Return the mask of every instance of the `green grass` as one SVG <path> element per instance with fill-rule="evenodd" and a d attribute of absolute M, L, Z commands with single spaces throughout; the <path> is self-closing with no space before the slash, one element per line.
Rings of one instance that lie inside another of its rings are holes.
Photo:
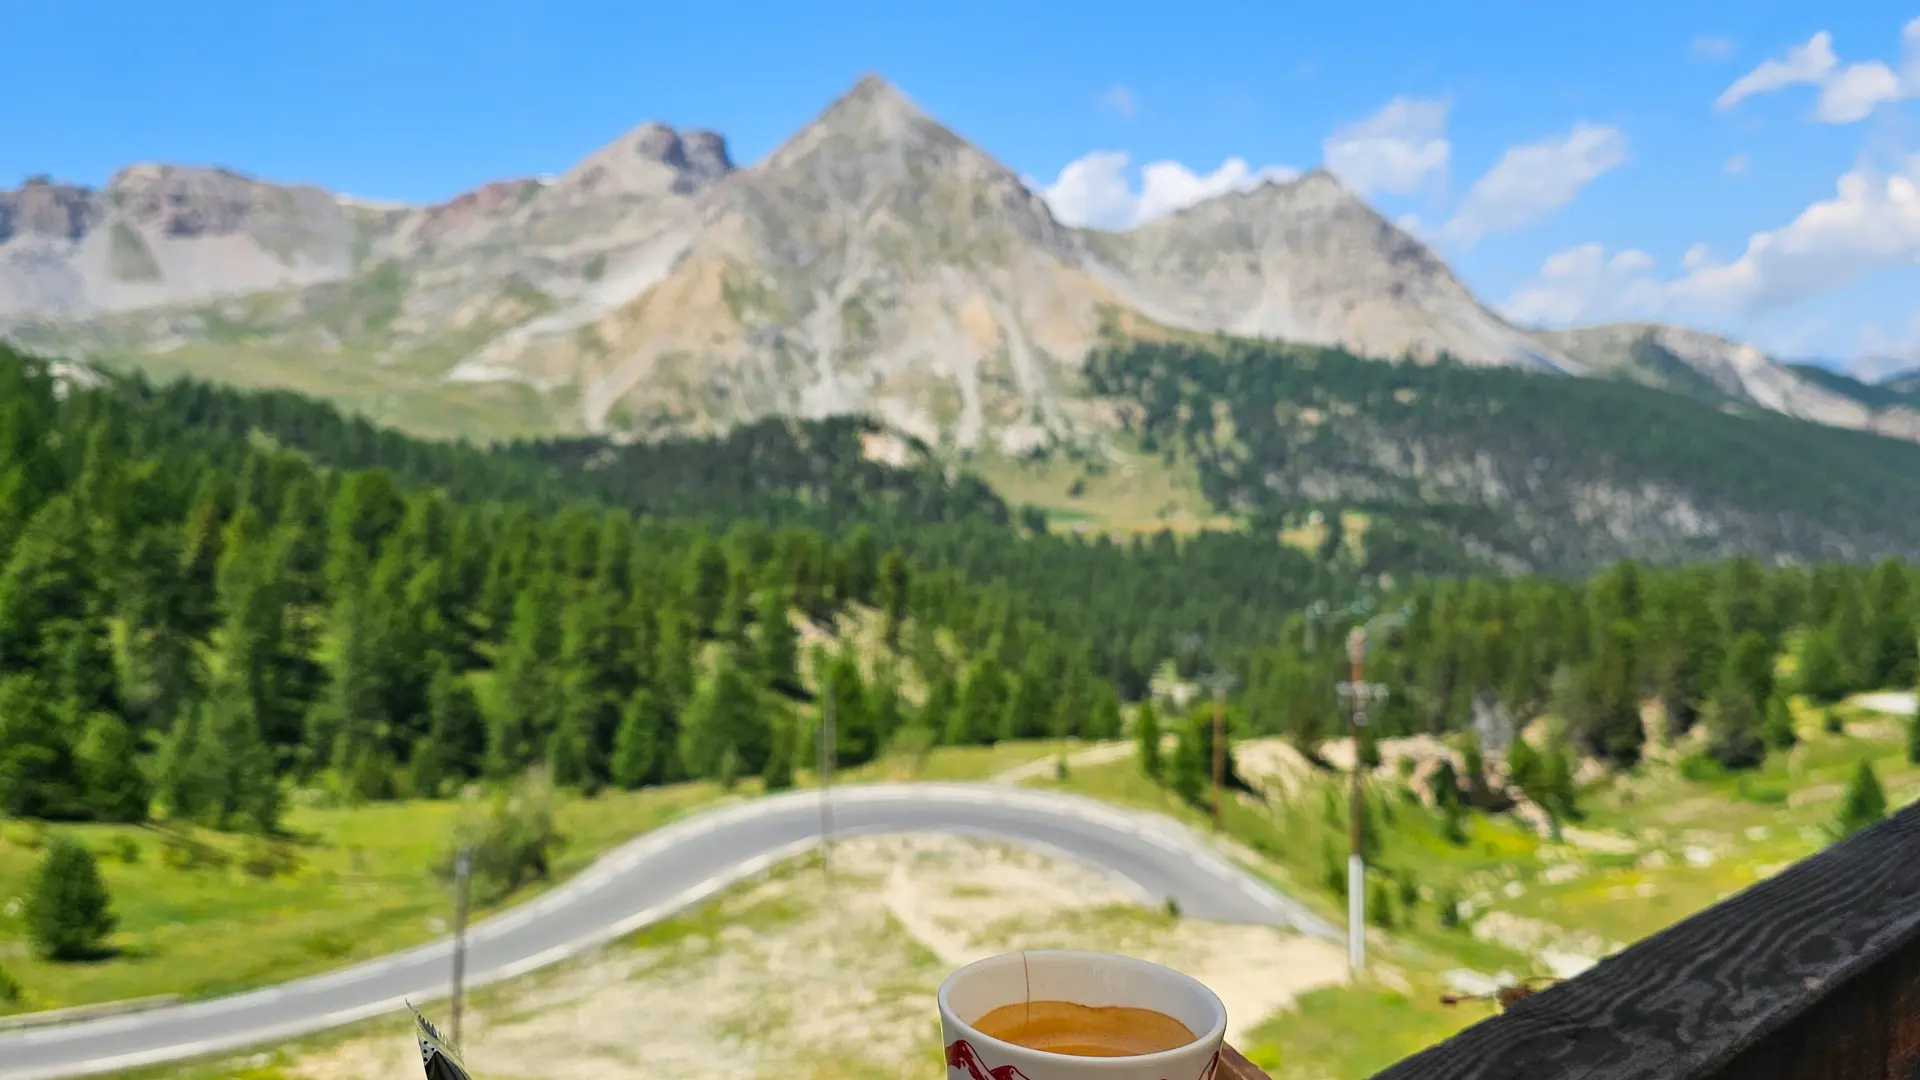
<path fill-rule="evenodd" d="M 65 1007 L 167 993 L 206 997 L 319 972 L 430 940 L 444 932 L 451 898 L 431 872 L 443 857 L 462 804 L 440 799 L 337 808 L 295 807 L 285 823 L 296 840 L 277 846 L 209 831 L 86 825 L 67 827 L 15 822 L 0 827 L 0 963 L 23 985 L 27 998 L 3 1012 Z M 94 963 L 52 964 L 33 957 L 25 939 L 24 921 L 8 901 L 24 896 L 47 836 L 56 829 L 75 835 L 98 853 L 119 918 L 114 957 Z M 758 795 L 758 780 L 747 780 L 729 796 L 709 782 L 565 799 L 558 818 L 567 843 L 557 858 L 552 884 L 576 874 L 617 844 L 720 800 Z M 839 783 L 891 780 L 981 780 L 1011 767 L 1059 753 L 1062 742 L 935 748 L 917 771 L 904 762 L 882 761 L 840 772 Z M 196 868 L 170 865 L 165 849 L 188 842 L 207 853 Z M 248 862 L 284 861 L 282 872 L 262 877 L 247 869 Z M 539 890 L 518 893 L 509 903 L 525 902 Z"/>
<path fill-rule="evenodd" d="M 1177 456 L 1171 465 L 1159 455 L 1129 448 L 1120 452 L 1119 461 L 1080 462 L 1058 452 L 1038 461 L 1016 460 L 987 452 L 969 457 L 965 467 L 981 476 L 1009 503 L 1044 508 L 1056 529 L 1076 530 L 1081 528 L 1119 533 L 1173 531 L 1185 533 L 1212 528 L 1232 528 L 1234 520 L 1210 507 L 1200 490 L 1192 467 Z"/>
<path fill-rule="evenodd" d="M 1441 1005 L 1447 971 L 1459 968 L 1523 976 L 1548 974 L 1528 953 L 1439 924 L 1435 886 L 1450 887 L 1480 915 L 1492 909 L 1542 929 L 1548 940 L 1599 952 L 1642 939 L 1825 847 L 1845 782 L 1861 759 L 1872 761 L 1894 809 L 1920 798 L 1920 768 L 1906 762 L 1902 722 L 1842 705 L 1846 734 L 1826 734 L 1817 711 L 1795 703 L 1802 744 L 1790 754 L 1774 754 L 1761 769 L 1735 776 L 1694 769 L 1691 780 L 1672 764 L 1650 762 L 1633 775 L 1587 788 L 1578 829 L 1632 843 L 1629 854 L 1538 838 L 1509 817 L 1471 816 L 1464 845 L 1448 842 L 1436 817 L 1385 784 L 1373 785 L 1385 878 L 1410 875 L 1421 892 L 1409 920 L 1394 886 L 1395 927 L 1390 933 L 1369 933 L 1370 976 L 1356 984 L 1313 991 L 1254 1031 L 1242 1050 L 1279 1080 L 1365 1077 L 1493 1013 L 1491 1004 Z M 1346 848 L 1344 776 L 1310 781 L 1298 796 L 1268 805 L 1245 799 L 1229 801 L 1222 817 L 1228 838 L 1239 844 L 1247 867 L 1342 926 L 1345 900 L 1326 883 L 1329 850 L 1343 873 Z M 1072 791 L 1173 816 L 1203 830 L 1210 819 L 1146 778 L 1132 759 L 1075 769 L 1065 782 L 1047 776 L 1028 781 L 1034 786 Z"/>
<path fill-rule="evenodd" d="M 93 826 L 61 827 L 98 852 L 119 921 L 112 958 L 92 963 L 54 964 L 35 959 L 24 940 L 25 929 L 11 904 L 0 909 L 0 961 L 24 987 L 27 998 L 15 1011 L 87 1004 L 166 993 L 208 996 L 311 974 L 430 940 L 444 932 L 451 899 L 434 875 L 461 807 L 453 801 L 414 802 L 331 809 L 295 808 L 285 825 L 295 838 L 274 855 L 261 842 L 199 830 Z M 717 785 L 690 784 L 564 801 L 558 818 L 567 842 L 554 867 L 556 882 L 577 873 L 609 848 L 721 797 Z M 13 822 L 0 842 L 0 898 L 24 896 L 49 828 Z M 181 866 L 166 851 L 202 850 L 198 866 Z M 270 876 L 248 868 L 250 863 L 282 863 Z"/>
<path fill-rule="evenodd" d="M 288 343 L 257 341 L 190 343 L 165 354 L 107 351 L 94 358 L 109 369 L 140 370 L 158 382 L 186 376 L 252 389 L 286 389 L 330 401 L 345 412 L 365 414 L 371 421 L 430 438 L 464 437 L 482 443 L 514 437 L 572 433 L 563 399 L 543 395 L 527 386 L 509 383 L 446 383 L 424 364 L 382 364 L 372 353 L 350 347 L 333 353 Z"/>

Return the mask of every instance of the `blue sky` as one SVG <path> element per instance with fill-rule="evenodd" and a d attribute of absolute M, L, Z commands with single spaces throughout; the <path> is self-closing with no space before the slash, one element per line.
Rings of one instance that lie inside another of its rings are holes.
<path fill-rule="evenodd" d="M 878 71 L 945 122 L 1044 188 L 1080 163 L 1051 194 L 1061 216 L 1119 224 L 1232 180 L 1214 171 L 1236 158 L 1248 172 L 1307 169 L 1325 160 L 1382 210 L 1427 237 L 1487 301 L 1521 319 L 1558 323 L 1653 315 L 1742 336 L 1787 356 L 1919 358 L 1920 216 L 1912 125 L 1920 64 L 1903 70 L 1903 30 L 1920 10 L 1872 0 L 1836 5 L 1741 3 L 1184 4 L 1104 3 L 523 3 L 335 0 L 329 4 L 8 0 L 0 25 L 15 42 L 0 69 L 0 183 L 40 172 L 95 185 L 138 159 L 228 165 L 267 179 L 309 182 L 367 197 L 436 201 L 491 179 L 557 171 L 643 119 L 721 130 L 741 162 L 758 159 L 866 71 Z M 1143 191 L 1140 166 L 1165 162 L 1180 165 Z"/>

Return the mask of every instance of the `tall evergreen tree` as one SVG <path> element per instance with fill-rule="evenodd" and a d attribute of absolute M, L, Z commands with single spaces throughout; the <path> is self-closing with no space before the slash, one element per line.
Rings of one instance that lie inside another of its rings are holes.
<path fill-rule="evenodd" d="M 887 552 L 881 559 L 878 570 L 878 603 L 885 619 L 884 630 L 885 640 L 889 648 L 897 648 L 902 627 L 906 621 L 911 582 L 907 561 L 899 551 L 895 549 Z"/>
<path fill-rule="evenodd" d="M 723 653 L 707 678 L 703 681 L 687 713 L 679 737 L 680 759 L 692 775 L 719 779 L 730 756 L 738 770 L 757 774 L 764 766 L 771 747 L 771 731 L 752 686 L 731 654 Z"/>
<path fill-rule="evenodd" d="M 998 662 L 990 655 L 981 655 L 970 665 L 958 705 L 950 717 L 948 743 L 965 745 L 986 745 L 997 741 L 1008 697 L 1007 680 Z"/>
<path fill-rule="evenodd" d="M 500 674 L 502 706 L 490 739 L 487 771 L 498 778 L 515 774 L 542 754 L 558 723 L 560 698 L 554 672 L 560 645 L 558 582 L 544 575 L 528 583 L 515 603 L 513 620 L 503 652 Z"/>
<path fill-rule="evenodd" d="M 1150 778 L 1157 780 L 1161 779 L 1161 729 L 1157 713 L 1151 701 L 1142 701 L 1135 714 L 1135 727 L 1134 731 L 1137 749 L 1137 759 L 1143 772 Z"/>
<path fill-rule="evenodd" d="M 429 692 L 430 727 L 427 744 L 436 756 L 438 769 L 443 777 L 457 781 L 471 780 L 481 776 L 487 748 L 487 734 L 485 720 L 471 689 L 445 656 L 435 657 L 435 669 Z"/>
<path fill-rule="evenodd" d="M 149 782 L 139 766 L 139 741 L 129 726 L 116 714 L 95 712 L 87 721 L 77 754 L 85 801 L 95 818 L 105 821 L 131 823 L 144 822 L 148 816 L 152 794 Z"/>
<path fill-rule="evenodd" d="M 1802 644 L 1797 673 L 1800 691 L 1819 704 L 1830 705 L 1842 700 L 1851 689 L 1837 645 L 1836 637 L 1831 627 L 1814 627 L 1808 631 Z"/>
<path fill-rule="evenodd" d="M 44 682 L 35 675 L 22 672 L 0 678 L 0 814 L 60 820 L 89 817 L 85 786 L 64 719 L 50 703 Z"/>
<path fill-rule="evenodd" d="M 769 588 L 761 591 L 756 604 L 756 648 L 759 669 L 768 686 L 781 693 L 796 694 L 800 688 L 796 665 L 798 649 L 797 636 L 789 617 L 789 597 L 786 590 Z"/>
<path fill-rule="evenodd" d="M 612 780 L 621 787 L 631 790 L 660 781 L 667 772 L 666 760 L 673 747 L 675 736 L 663 702 L 652 690 L 642 687 L 631 696 L 624 709 L 611 764 Z"/>

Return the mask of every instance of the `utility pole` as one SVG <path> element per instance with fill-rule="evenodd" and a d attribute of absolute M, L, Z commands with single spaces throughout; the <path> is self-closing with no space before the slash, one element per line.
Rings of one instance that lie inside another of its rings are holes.
<path fill-rule="evenodd" d="M 818 764 L 822 842 L 821 853 L 823 876 L 830 880 L 829 854 L 832 841 L 833 826 L 829 792 L 836 755 L 836 742 L 833 687 L 830 667 L 824 682 L 824 698 L 818 742 Z"/>
<path fill-rule="evenodd" d="M 1339 696 L 1350 703 L 1354 758 L 1350 779 L 1349 804 L 1349 829 L 1350 851 L 1348 870 L 1349 965 L 1355 975 L 1364 968 L 1365 886 L 1363 848 L 1364 802 L 1363 779 L 1366 765 L 1362 759 L 1364 729 L 1367 725 L 1366 707 L 1369 701 L 1385 699 L 1387 692 L 1385 685 L 1366 683 L 1364 676 L 1365 657 L 1368 644 L 1367 626 L 1355 626 L 1349 633 L 1350 680 L 1337 685 Z"/>
<path fill-rule="evenodd" d="M 454 925 L 451 1008 L 449 1034 L 456 1053 L 460 1044 L 461 1016 L 465 952 L 465 929 L 467 920 L 472 861 L 471 846 L 462 846 L 456 855 L 455 870 L 455 920 Z"/>

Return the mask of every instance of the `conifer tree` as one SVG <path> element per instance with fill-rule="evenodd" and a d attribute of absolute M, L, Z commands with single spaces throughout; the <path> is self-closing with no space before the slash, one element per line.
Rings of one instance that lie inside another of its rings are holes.
<path fill-rule="evenodd" d="M 1789 750 L 1799 741 L 1790 706 L 1784 694 L 1776 692 L 1768 702 L 1762 723 L 1761 738 L 1769 748 L 1776 750 Z"/>
<path fill-rule="evenodd" d="M 1709 707 L 1708 728 L 1708 753 L 1726 769 L 1745 769 L 1757 767 L 1765 759 L 1766 745 L 1761 735 L 1762 718 L 1747 682 L 1737 670 L 1730 669 L 1717 690 Z"/>
<path fill-rule="evenodd" d="M 866 707 L 868 721 L 873 731 L 877 748 L 885 748 L 905 723 L 905 713 L 896 676 L 889 668 L 883 667 L 869 684 Z"/>
<path fill-rule="evenodd" d="M 489 747 L 488 772 L 495 777 L 511 776 L 542 755 L 559 719 L 559 689 L 554 676 L 560 636 L 556 610 L 558 582 L 545 575 L 529 582 L 515 603 L 513 619 L 500 666 L 501 708 Z"/>
<path fill-rule="evenodd" d="M 930 733 L 938 741 L 951 741 L 949 733 L 957 713 L 960 694 L 959 688 L 952 676 L 944 670 L 933 678 L 915 719 L 916 724 Z"/>
<path fill-rule="evenodd" d="M 1138 706 L 1135 716 L 1135 737 L 1137 749 L 1137 759 L 1144 774 L 1155 781 L 1162 780 L 1161 747 L 1161 729 L 1157 713 L 1151 700 L 1146 700 Z"/>
<path fill-rule="evenodd" d="M 899 550 L 895 549 L 887 552 L 881 559 L 878 570 L 878 603 L 885 620 L 884 633 L 886 644 L 891 649 L 898 647 L 900 633 L 907 616 L 910 586 L 910 573 L 905 559 Z"/>
<path fill-rule="evenodd" d="M 64 720 L 49 701 L 45 684 L 33 674 L 22 672 L 0 678 L 0 814 L 61 820 L 88 817 L 85 787 Z"/>
<path fill-rule="evenodd" d="M 660 780 L 665 771 L 665 756 L 673 740 L 663 703 L 651 689 L 643 687 L 635 691 L 625 706 L 611 764 L 612 779 L 620 787 L 631 790 Z"/>
<path fill-rule="evenodd" d="M 195 750 L 198 760 L 191 771 L 204 779 L 200 815 L 205 823 L 215 828 L 244 827 L 264 835 L 278 829 L 282 800 L 271 753 L 261 733 L 250 695 L 237 677 L 230 681 L 224 677 L 205 707 L 206 715 Z M 362 792 L 369 797 L 381 797 L 382 793 Z"/>
<path fill-rule="evenodd" d="M 761 773 L 765 792 L 773 792 L 793 788 L 797 740 L 796 721 L 790 710 L 780 706 L 770 713 L 771 737 L 768 757 Z"/>
<path fill-rule="evenodd" d="M 1118 738 L 1121 734 L 1122 720 L 1119 700 L 1111 685 L 1103 679 L 1094 678 L 1087 681 L 1091 698 L 1080 733 L 1085 738 L 1091 740 L 1109 740 Z"/>
<path fill-rule="evenodd" d="M 1798 680 L 1801 691 L 1818 704 L 1830 705 L 1842 700 L 1851 689 L 1838 648 L 1837 640 L 1832 627 L 1810 628 L 1803 642 L 1798 667 Z"/>
<path fill-rule="evenodd" d="M 873 760 L 882 744 L 871 713 L 868 693 L 857 662 L 851 652 L 843 647 L 815 667 L 823 673 L 822 697 L 831 701 L 834 712 L 834 744 L 838 762 L 843 766 L 858 765 Z"/>
<path fill-rule="evenodd" d="M 703 535 L 696 543 L 686 563 L 684 592 L 693 629 L 699 635 L 705 637 L 714 633 L 725 603 L 729 582 L 728 566 L 724 553 L 710 538 Z"/>
<path fill-rule="evenodd" d="M 797 671 L 797 636 L 789 616 L 790 601 L 786 590 L 770 588 L 761 590 L 756 603 L 755 644 L 760 672 L 767 685 L 774 690 L 787 695 L 798 693 L 800 686 Z"/>
<path fill-rule="evenodd" d="M 1844 839 L 1884 819 L 1887 812 L 1886 796 L 1869 761 L 1862 760 L 1849 781 L 1835 826 L 1837 837 Z"/>
<path fill-rule="evenodd" d="M 88 718 L 77 756 L 87 804 L 98 820 L 136 824 L 145 821 L 149 812 L 152 793 L 147 779 L 139 767 L 139 741 L 127 724 L 116 714 L 96 713 Z"/>
<path fill-rule="evenodd" d="M 83 960 L 95 955 L 116 926 L 109 893 L 92 852 L 76 840 L 61 835 L 51 842 L 28 890 L 25 918 L 28 934 L 40 955 L 52 961 Z"/>
<path fill-rule="evenodd" d="M 456 674 L 449 659 L 443 655 L 434 658 L 434 672 L 429 690 L 430 723 L 427 743 L 432 749 L 442 777 L 457 781 L 471 780 L 481 776 L 487 747 L 486 725 L 477 701 L 465 679 Z"/>
<path fill-rule="evenodd" d="M 1041 658 L 1034 657 L 1025 667 L 1014 681 L 1011 694 L 999 723 L 999 738 L 1004 739 L 1030 739 L 1044 737 L 1051 727 L 1050 703 L 1052 680 Z"/>
<path fill-rule="evenodd" d="M 722 778 L 723 767 L 730 759 L 737 770 L 752 773 L 760 772 L 770 751 L 771 733 L 754 690 L 731 654 L 723 652 L 708 677 L 703 681 L 688 710 L 679 735 L 680 759 L 692 775 L 717 779 Z"/>
<path fill-rule="evenodd" d="M 989 654 L 982 654 L 970 665 L 957 709 L 953 713 L 949 728 L 949 743 L 965 745 L 988 745 L 997 741 L 1008 697 L 1007 680 L 999 663 Z"/>
<path fill-rule="evenodd" d="M 204 709 L 197 705 L 181 711 L 162 743 L 155 767 L 156 789 L 159 804 L 169 820 L 190 821 L 199 816 L 211 793 L 214 778 L 201 771 L 208 758 L 198 750 L 202 735 Z"/>
<path fill-rule="evenodd" d="M 1206 805 L 1206 791 L 1208 780 L 1207 748 L 1204 744 L 1200 723 L 1197 715 L 1188 720 L 1179 730 L 1167 780 L 1168 787 L 1185 802 L 1197 808 Z"/>

